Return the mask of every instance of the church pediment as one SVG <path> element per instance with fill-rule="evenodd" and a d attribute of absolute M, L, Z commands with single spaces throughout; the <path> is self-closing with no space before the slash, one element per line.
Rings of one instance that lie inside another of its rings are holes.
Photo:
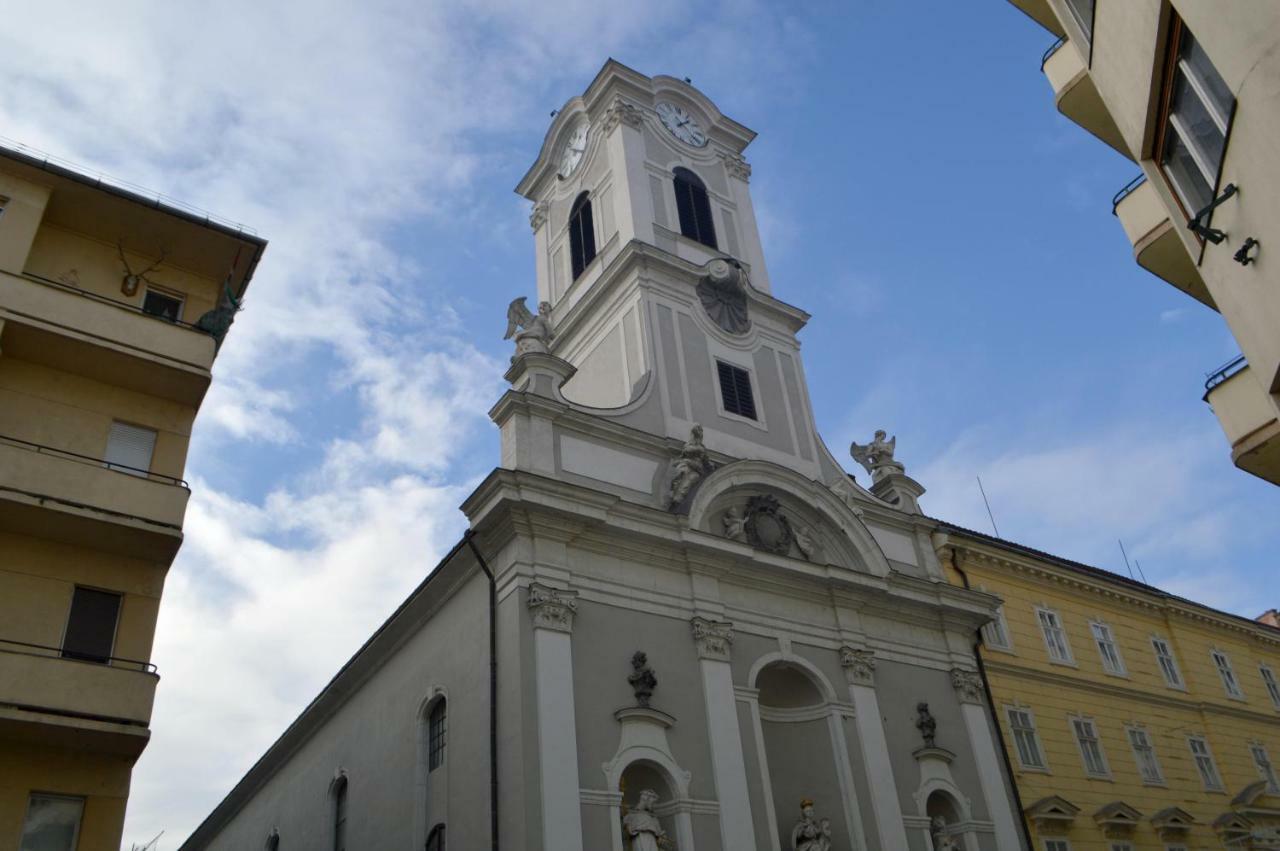
<path fill-rule="evenodd" d="M 1036 825 L 1039 830 L 1054 833 L 1060 833 L 1068 830 L 1081 809 L 1060 796 L 1054 795 L 1040 799 L 1025 808 L 1028 819 Z"/>
<path fill-rule="evenodd" d="M 1152 815 L 1151 820 L 1152 825 L 1162 840 L 1176 839 L 1185 835 L 1196 822 L 1195 818 L 1188 812 L 1178 807 L 1168 807 Z"/>
<path fill-rule="evenodd" d="M 1100 807 L 1093 815 L 1094 820 L 1108 837 L 1121 837 L 1129 835 L 1141 820 L 1143 814 L 1135 808 L 1121 801 L 1114 801 Z"/>

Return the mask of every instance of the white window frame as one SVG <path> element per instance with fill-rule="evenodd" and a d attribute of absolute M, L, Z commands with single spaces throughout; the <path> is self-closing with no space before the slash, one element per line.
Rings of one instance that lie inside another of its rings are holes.
<path fill-rule="evenodd" d="M 1139 776 L 1145 786 L 1165 786 L 1166 782 L 1163 774 L 1163 770 L 1155 750 L 1155 744 L 1149 731 L 1145 726 L 1138 724 L 1125 725 L 1126 735 L 1133 753 Z M 1142 755 L 1137 744 L 1134 740 L 1134 734 L 1140 735 L 1145 742 L 1146 750 L 1150 757 L 1150 763 L 1154 771 L 1155 777 L 1148 776 Z"/>
<path fill-rule="evenodd" d="M 1185 681 L 1182 676 L 1171 644 L 1168 639 L 1158 635 L 1151 635 L 1150 640 L 1157 664 L 1168 687 L 1186 691 Z M 1168 666 L 1164 665 L 1164 660 L 1168 661 Z M 1161 654 L 1161 646 L 1165 652 Z M 1169 672 L 1173 674 L 1172 679 Z"/>
<path fill-rule="evenodd" d="M 1271 794 L 1280 794 L 1280 779 L 1265 747 L 1262 742 L 1254 740 L 1247 743 L 1251 757 L 1261 778 L 1267 782 L 1267 791 Z"/>
<path fill-rule="evenodd" d="M 1210 651 L 1211 660 L 1220 676 L 1226 695 L 1230 698 L 1236 700 L 1244 700 L 1245 696 L 1240 684 L 1239 679 L 1235 674 L 1229 655 L 1224 651 L 1213 647 Z"/>
<path fill-rule="evenodd" d="M 1047 837 L 1043 839 L 1044 851 L 1071 851 L 1071 847 L 1069 841 L 1064 837 Z"/>
<path fill-rule="evenodd" d="M 1076 665 L 1067 633 L 1062 619 L 1058 612 L 1045 606 L 1035 606 L 1037 623 L 1040 628 L 1050 662 L 1057 664 L 1072 666 Z M 1065 653 L 1064 657 L 1055 653 L 1053 644 L 1050 639 L 1049 627 L 1044 624 L 1043 615 L 1049 615 L 1054 621 L 1054 627 L 1060 637 Z"/>
<path fill-rule="evenodd" d="M 1197 734 L 1187 736 L 1188 747 L 1204 789 L 1208 791 L 1221 792 L 1225 791 L 1221 775 L 1217 767 L 1213 753 L 1206 736 Z M 1196 753 L 1195 742 L 1203 747 L 1203 754 Z M 1201 762 L 1202 757 L 1207 762 L 1208 772 L 1206 772 L 1205 764 Z"/>
<path fill-rule="evenodd" d="M 1003 706 L 1005 714 L 1005 719 L 1009 726 L 1010 737 L 1013 741 L 1015 753 L 1020 767 L 1023 771 L 1049 772 L 1046 753 L 1038 734 L 1034 713 L 1029 707 L 1013 704 L 1007 704 Z M 1035 749 L 1036 754 L 1040 760 L 1040 765 L 1028 764 L 1024 759 L 1018 736 L 1019 731 L 1026 733 Z M 1024 713 L 1030 726 L 1022 727 L 1014 723 L 1012 712 Z"/>
<path fill-rule="evenodd" d="M 26 838 L 26 833 L 31 814 L 31 805 L 37 799 L 75 801 L 80 804 L 80 814 L 71 838 L 71 849 L 78 848 L 79 834 L 83 824 L 86 799 L 82 796 L 69 795 L 36 791 L 31 791 L 28 795 L 28 802 L 21 827 L 22 831 L 18 840 L 21 841 Z"/>
<path fill-rule="evenodd" d="M 1275 708 L 1280 711 L 1280 682 L 1277 681 L 1274 671 L 1267 664 L 1259 664 L 1259 672 L 1265 688 Z"/>
<path fill-rule="evenodd" d="M 997 607 L 995 618 L 982 627 L 983 645 L 990 649 L 1013 653 L 1013 646 L 1007 620 L 1005 616 L 1004 605 L 1002 604 Z M 1000 636 L 1000 641 L 993 640 L 995 636 Z"/>
<path fill-rule="evenodd" d="M 1109 674 L 1120 676 L 1127 676 L 1127 670 L 1114 633 L 1109 624 L 1100 620 L 1091 620 L 1089 623 L 1091 635 L 1098 650 L 1104 670 Z M 1104 646 L 1109 648 L 1115 661 L 1110 661 Z M 1105 636 L 1099 635 L 1100 630 Z"/>
<path fill-rule="evenodd" d="M 1101 741 L 1097 725 L 1093 718 L 1076 714 L 1068 716 L 1069 729 L 1080 753 L 1086 776 L 1093 778 L 1110 778 L 1112 774 Z M 1099 765 L 1099 770 L 1094 770 L 1090 765 L 1090 759 L 1086 754 L 1086 745 L 1080 734 L 1078 724 L 1087 725 L 1095 748 Z"/>
<path fill-rule="evenodd" d="M 185 311 L 186 301 L 186 294 L 178 291 L 152 285 L 148 282 L 143 289 L 141 305 L 145 305 L 147 293 L 153 293 L 177 301 L 179 306 L 177 313 L 176 320 L 180 322 L 183 321 L 183 315 Z M 162 318 L 157 314 L 147 313 L 147 315 Z"/>
<path fill-rule="evenodd" d="M 1114 841 L 1110 843 L 1110 851 L 1133 851 L 1133 846 L 1131 842 L 1125 841 Z"/>

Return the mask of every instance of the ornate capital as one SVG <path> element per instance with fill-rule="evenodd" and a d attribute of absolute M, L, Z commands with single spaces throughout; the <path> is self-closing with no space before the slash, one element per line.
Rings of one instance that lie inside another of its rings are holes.
<path fill-rule="evenodd" d="M 980 704 L 984 703 L 985 692 L 980 676 L 976 671 L 957 668 L 951 670 L 951 681 L 961 703 L 969 703 Z"/>
<path fill-rule="evenodd" d="M 850 684 L 874 686 L 874 673 L 876 665 L 873 650 L 859 649 L 843 646 L 840 650 L 841 665 L 845 668 L 847 678 Z"/>
<path fill-rule="evenodd" d="M 635 128 L 640 128 L 643 118 L 640 108 L 620 97 L 616 97 L 605 113 L 603 123 L 603 131 L 606 136 L 620 123 Z"/>
<path fill-rule="evenodd" d="M 691 621 L 693 635 L 699 658 L 726 661 L 730 660 L 733 637 L 732 623 L 728 622 L 708 620 L 700 617 L 694 617 Z"/>
<path fill-rule="evenodd" d="M 547 220 L 549 213 L 550 203 L 544 199 L 535 203 L 530 214 L 529 221 L 532 230 L 536 232 Z"/>
<path fill-rule="evenodd" d="M 535 629 L 542 628 L 571 633 L 577 606 L 577 592 L 556 589 L 535 582 L 529 586 L 527 604 L 530 610 Z"/>
<path fill-rule="evenodd" d="M 726 152 L 722 152 L 720 156 L 724 163 L 727 172 L 732 177 L 748 182 L 751 174 L 751 166 L 742 156 L 735 154 Z"/>

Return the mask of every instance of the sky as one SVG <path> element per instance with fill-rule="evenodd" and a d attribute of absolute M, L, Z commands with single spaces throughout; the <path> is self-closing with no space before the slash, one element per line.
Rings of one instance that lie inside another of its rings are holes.
<path fill-rule="evenodd" d="M 1203 377 L 1238 352 L 1222 318 L 1139 268 L 1109 202 L 1138 168 L 1056 113 L 1039 57 L 1054 38 L 1005 2 L 812 3 L 547 0 L 536 7 L 511 0 L 408 0 L 81 4 L 0 0 L 0 135 L 250 224 L 271 242 L 216 367 L 191 445 L 186 541 L 167 578 L 153 658 L 161 673 L 150 744 L 135 769 L 124 846 L 163 834 L 158 851 L 173 850 L 456 540 L 466 525 L 457 505 L 497 462 L 497 434 L 486 412 L 503 391 L 505 306 L 516 295 L 536 296 L 528 204 L 511 191 L 537 153 L 553 110 L 581 92 L 609 56 L 646 73 L 689 77 L 727 114 L 760 133 L 745 154 L 775 295 L 814 315 L 801 337 L 816 418 L 829 447 L 856 473 L 845 447 L 882 427 L 897 436 L 897 456 L 925 489 L 925 512 L 965 527 L 993 531 L 976 482 L 980 475 L 1002 537 L 1124 574 L 1119 539 L 1152 584 L 1250 618 L 1280 602 L 1256 589 L 1273 586 L 1280 490 L 1237 470 L 1203 392 Z"/>

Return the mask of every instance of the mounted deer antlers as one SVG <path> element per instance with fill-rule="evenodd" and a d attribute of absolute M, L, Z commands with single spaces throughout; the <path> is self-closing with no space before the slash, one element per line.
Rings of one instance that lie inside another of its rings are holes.
<path fill-rule="evenodd" d="M 128 296 L 135 295 L 141 282 L 145 281 L 152 283 L 146 276 L 162 265 L 167 257 L 167 250 L 162 250 L 160 258 L 153 264 L 140 272 L 134 272 L 126 258 L 123 249 L 122 244 L 118 242 L 117 247 L 120 260 L 126 272 L 122 277 L 121 286 L 122 293 Z"/>

